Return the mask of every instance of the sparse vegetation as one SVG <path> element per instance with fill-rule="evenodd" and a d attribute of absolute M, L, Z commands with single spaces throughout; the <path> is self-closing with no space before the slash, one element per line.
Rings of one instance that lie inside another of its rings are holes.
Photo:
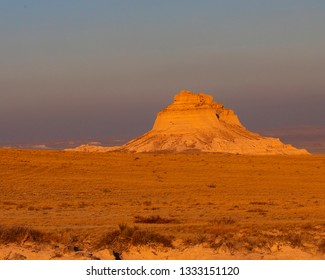
<path fill-rule="evenodd" d="M 43 242 L 48 241 L 48 236 L 42 232 L 38 230 L 32 229 L 27 227 L 19 226 L 9 227 L 1 226 L 0 224 L 0 243 L 4 244 L 13 243 L 22 243 L 27 241 L 32 242 Z"/>
<path fill-rule="evenodd" d="M 107 188 L 104 188 L 102 189 L 103 193 L 108 193 L 112 192 L 111 189 Z"/>
<path fill-rule="evenodd" d="M 235 223 L 235 220 L 231 217 L 223 217 L 221 218 L 215 218 L 210 222 L 213 224 L 222 225 L 222 224 L 226 225 L 230 225 Z"/>
<path fill-rule="evenodd" d="M 133 235 L 132 234 L 131 244 L 135 246 L 142 245 L 158 244 L 162 245 L 166 247 L 173 247 L 172 242 L 174 238 L 173 236 L 167 236 L 154 232 L 147 230 L 137 230 L 139 231 L 135 231 Z"/>
<path fill-rule="evenodd" d="M 193 237 L 189 237 L 184 240 L 183 239 L 183 244 L 187 246 L 193 246 L 198 245 L 203 243 L 208 242 L 208 238 L 207 235 L 199 234 Z"/>
<path fill-rule="evenodd" d="M 114 230 L 112 231 L 106 232 L 100 239 L 97 243 L 95 247 L 98 248 L 104 248 L 111 247 L 115 249 L 115 248 L 118 244 L 120 240 L 120 238 L 121 232 L 118 230 Z"/>
<path fill-rule="evenodd" d="M 78 205 L 79 208 L 84 208 L 88 206 L 88 204 L 83 201 L 81 201 Z"/>
<path fill-rule="evenodd" d="M 99 241 L 96 246 L 98 248 L 109 248 L 113 250 L 117 250 L 121 252 L 128 250 L 130 245 L 136 246 L 147 245 L 161 245 L 167 247 L 173 247 L 172 242 L 174 237 L 170 236 L 166 236 L 152 231 L 146 230 L 142 230 L 135 226 L 131 227 L 126 224 L 119 224 L 119 230 L 115 230 L 105 233 Z"/>
<path fill-rule="evenodd" d="M 152 202 L 150 201 L 145 201 L 144 200 L 143 205 L 147 206 L 151 206 Z"/>
<path fill-rule="evenodd" d="M 83 253 L 92 252 L 96 257 L 96 250 L 107 249 L 102 252 L 109 255 L 111 249 L 128 248 L 135 246 L 149 246 L 145 252 L 155 251 L 158 259 L 160 248 L 168 252 L 169 241 L 178 249 L 182 250 L 186 246 L 197 246 L 214 254 L 234 253 L 234 257 L 260 258 L 287 257 L 286 250 L 295 258 L 310 256 L 324 258 L 325 245 L 324 236 L 325 227 L 324 218 L 324 156 L 278 157 L 262 157 L 204 154 L 165 154 L 91 153 L 87 154 L 52 151 L 35 151 L 0 149 L 0 179 L 1 197 L 0 260 L 8 255 L 8 248 L 22 247 L 39 252 L 46 250 L 51 251 L 50 257 L 64 258 L 77 256 L 81 258 Z M 29 165 L 21 165 L 21 160 L 31 161 Z M 74 252 L 75 245 L 83 251 Z M 138 248 L 133 252 L 142 252 L 142 248 Z M 163 182 L 156 181 L 158 174 Z M 300 176 L 295 172 L 299 166 Z M 134 162 L 136 156 L 142 158 Z M 27 254 L 16 251 L 30 258 Z M 89 258 L 86 253 L 82 258 Z M 101 242 L 100 247 L 94 247 Z"/>
<path fill-rule="evenodd" d="M 260 215 L 265 216 L 267 213 L 269 211 L 264 209 L 258 208 L 254 209 L 250 209 L 245 212 L 256 213 L 258 213 Z"/>
<path fill-rule="evenodd" d="M 325 254 L 325 239 L 322 239 L 318 246 L 318 252 L 322 254 Z"/>
<path fill-rule="evenodd" d="M 135 232 L 139 230 L 139 228 L 137 226 L 131 227 L 124 223 L 123 224 L 119 224 L 120 234 L 122 238 L 127 240 L 131 240 L 132 237 Z"/>
<path fill-rule="evenodd" d="M 248 204 L 255 205 L 271 205 L 271 203 L 266 202 L 254 201 L 252 202 L 251 202 Z"/>
<path fill-rule="evenodd" d="M 169 218 L 163 218 L 158 215 L 154 215 L 152 216 L 147 217 L 139 216 L 135 216 L 135 223 L 139 223 L 156 224 L 162 224 L 173 223 L 177 223 L 179 222 L 175 219 Z"/>
<path fill-rule="evenodd" d="M 286 235 L 285 234 L 285 239 L 289 242 L 292 247 L 301 247 L 302 245 L 302 237 L 300 233 L 290 233 Z"/>

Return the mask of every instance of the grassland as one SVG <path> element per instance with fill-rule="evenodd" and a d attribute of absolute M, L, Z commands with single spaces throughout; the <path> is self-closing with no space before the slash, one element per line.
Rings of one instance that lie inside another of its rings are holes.
<path fill-rule="evenodd" d="M 324 259 L 325 247 L 325 156 L 320 155 L 300 156 L 249 156 L 218 154 L 151 154 L 95 153 L 0 149 L 0 259 L 45 259 L 112 258 L 112 249 L 122 253 L 125 259 L 165 258 L 174 259 L 237 259 Z"/>

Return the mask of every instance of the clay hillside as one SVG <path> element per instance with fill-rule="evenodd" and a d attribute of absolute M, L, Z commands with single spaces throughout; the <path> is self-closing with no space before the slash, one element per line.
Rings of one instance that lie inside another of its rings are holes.
<path fill-rule="evenodd" d="M 152 130 L 137 138 L 121 146 L 115 147 L 103 147 L 84 145 L 72 150 L 83 151 L 96 151 L 100 152 L 113 151 L 140 152 L 199 152 L 222 153 L 260 155 L 271 154 L 298 155 L 309 154 L 305 149 L 298 149 L 290 145 L 282 143 L 279 139 L 275 138 L 264 137 L 248 130 L 242 125 L 234 111 L 224 107 L 224 105 L 213 101 L 213 97 L 205 94 L 197 94 L 187 91 L 182 91 L 174 97 L 174 102 L 158 113 Z"/>

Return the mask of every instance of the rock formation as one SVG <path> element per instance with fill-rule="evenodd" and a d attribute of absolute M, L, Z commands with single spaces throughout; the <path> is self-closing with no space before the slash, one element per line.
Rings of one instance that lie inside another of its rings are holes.
<path fill-rule="evenodd" d="M 201 152 L 220 153 L 243 154 L 259 155 L 266 154 L 281 154 L 294 155 L 309 154 L 305 149 L 297 149 L 290 145 L 284 144 L 278 139 L 265 137 L 247 130 L 240 122 L 234 111 L 224 107 L 224 105 L 213 101 L 213 97 L 205 94 L 195 94 L 188 91 L 182 91 L 174 97 L 174 102 L 158 113 L 152 130 L 137 138 L 119 147 L 96 148 L 94 147 L 88 150 L 109 151 L 144 152 Z M 86 151 L 88 146 L 83 146 L 82 149 Z"/>

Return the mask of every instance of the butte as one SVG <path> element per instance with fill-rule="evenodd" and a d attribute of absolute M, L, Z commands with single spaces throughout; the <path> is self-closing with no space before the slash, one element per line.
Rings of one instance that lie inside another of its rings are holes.
<path fill-rule="evenodd" d="M 181 153 L 192 152 L 241 154 L 252 155 L 274 155 L 278 154 L 287 155 L 301 155 L 310 154 L 304 149 L 298 149 L 289 144 L 284 144 L 277 138 L 264 137 L 259 134 L 249 131 L 242 125 L 234 111 L 226 108 L 220 103 L 214 102 L 212 96 L 200 93 L 198 94 L 183 90 L 174 97 L 174 102 L 158 113 L 153 127 L 150 131 L 135 139 L 121 146 L 111 147 L 103 147 L 84 145 L 72 150 L 83 151 L 96 151 L 100 152 L 113 151 L 129 152 L 176 153 Z"/>

